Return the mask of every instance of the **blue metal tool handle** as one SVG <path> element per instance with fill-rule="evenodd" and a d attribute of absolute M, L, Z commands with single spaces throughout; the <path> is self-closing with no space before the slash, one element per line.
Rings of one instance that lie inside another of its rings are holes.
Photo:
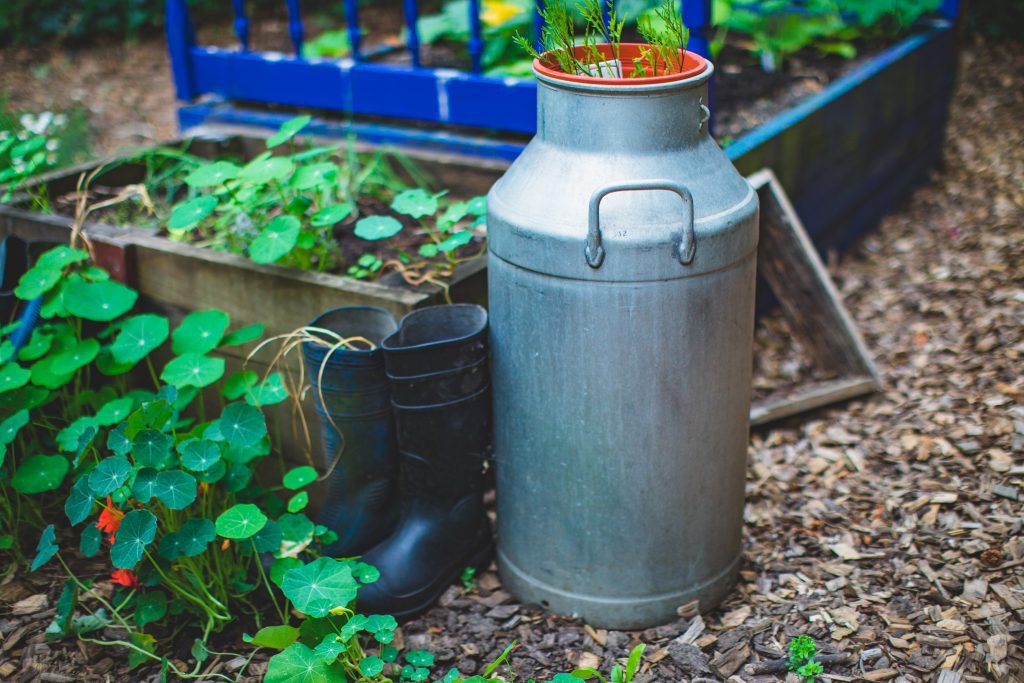
<path fill-rule="evenodd" d="M 592 268 L 599 268 L 603 262 L 605 251 L 602 245 L 602 235 L 600 225 L 600 205 L 603 198 L 612 193 L 630 191 L 663 190 L 672 191 L 682 198 L 685 208 L 685 220 L 681 235 L 673 241 L 676 256 L 682 265 L 687 265 L 692 262 L 695 252 L 694 205 L 691 192 L 683 184 L 669 180 L 642 180 L 608 185 L 597 190 L 592 196 L 589 203 L 589 227 L 585 250 L 587 262 Z"/>

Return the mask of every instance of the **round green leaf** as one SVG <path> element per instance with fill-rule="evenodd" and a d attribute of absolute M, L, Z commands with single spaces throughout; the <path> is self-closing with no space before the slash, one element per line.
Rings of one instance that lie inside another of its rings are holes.
<path fill-rule="evenodd" d="M 96 425 L 101 426 L 110 426 L 124 421 L 130 414 L 134 406 L 134 399 L 131 397 L 123 397 L 109 401 L 101 407 L 94 419 Z"/>
<path fill-rule="evenodd" d="M 283 582 L 285 574 L 292 569 L 304 566 L 302 560 L 292 557 L 282 557 L 274 560 L 271 566 L 269 575 L 272 582 L 280 588 Z"/>
<path fill-rule="evenodd" d="M 180 443 L 177 447 L 183 465 L 186 469 L 196 472 L 205 472 L 221 460 L 221 449 L 219 443 L 209 440 L 192 438 Z"/>
<path fill-rule="evenodd" d="M 70 375 L 96 359 L 100 349 L 100 343 L 95 339 L 89 338 L 82 341 L 73 343 L 57 353 L 50 356 L 51 369 L 55 374 Z"/>
<path fill-rule="evenodd" d="M 228 399 L 233 401 L 241 398 L 246 395 L 251 387 L 255 386 L 258 382 L 258 374 L 251 370 L 242 370 L 233 374 L 225 380 L 221 388 L 222 394 Z"/>
<path fill-rule="evenodd" d="M 163 381 L 179 388 L 192 386 L 200 388 L 210 385 L 220 379 L 224 375 L 225 363 L 224 358 L 214 358 L 193 354 L 185 354 L 171 360 L 164 368 L 160 377 Z"/>
<path fill-rule="evenodd" d="M 282 587 L 283 592 L 298 610 L 312 617 L 325 617 L 334 608 L 348 605 L 356 597 L 357 584 L 347 563 L 330 558 L 322 557 L 302 567 L 290 570 L 285 574 Z"/>
<path fill-rule="evenodd" d="M 292 251 L 297 241 L 301 227 L 300 221 L 293 216 L 284 215 L 275 217 L 249 246 L 249 256 L 255 263 L 273 263 Z"/>
<path fill-rule="evenodd" d="M 181 510 L 188 506 L 196 499 L 197 483 L 194 477 L 180 470 L 158 472 L 153 487 L 153 495 L 168 508 L 174 510 Z"/>
<path fill-rule="evenodd" d="M 345 203 L 328 206 L 322 209 L 312 216 L 310 223 L 316 227 L 323 227 L 335 225 L 351 215 L 353 208 L 352 204 Z"/>
<path fill-rule="evenodd" d="M 318 475 L 316 470 L 310 466 L 300 466 L 292 469 L 283 476 L 283 483 L 286 488 L 293 490 L 297 490 L 302 488 L 315 481 Z"/>
<path fill-rule="evenodd" d="M 291 139 L 303 129 L 312 121 L 312 117 L 308 115 L 303 115 L 288 120 L 284 122 L 276 133 L 267 139 L 266 146 L 272 148 L 280 145 Z"/>
<path fill-rule="evenodd" d="M 52 248 L 40 256 L 36 263 L 36 266 L 48 269 L 56 269 L 61 270 L 71 264 L 86 261 L 89 257 L 88 252 L 84 250 L 70 247 L 66 245 L 59 245 Z"/>
<path fill-rule="evenodd" d="M 119 333 L 110 348 L 113 358 L 116 363 L 128 365 L 136 363 L 141 360 L 158 347 L 169 337 L 169 323 L 165 317 L 154 314 L 142 314 L 127 319 L 121 324 Z"/>
<path fill-rule="evenodd" d="M 155 516 L 147 510 L 134 510 L 127 513 L 122 520 L 118 529 L 115 541 L 110 552 L 112 565 L 117 568 L 128 569 L 134 568 L 143 555 L 146 548 L 155 539 L 157 522 Z"/>
<path fill-rule="evenodd" d="M 263 683 L 334 683 L 339 680 L 338 675 L 329 667 L 328 663 L 317 657 L 313 650 L 301 643 L 295 643 L 270 659 Z"/>
<path fill-rule="evenodd" d="M 11 486 L 17 491 L 23 494 L 34 494 L 54 490 L 60 486 L 70 467 L 70 462 L 62 455 L 33 455 L 22 461 L 11 480 Z"/>
<path fill-rule="evenodd" d="M 258 407 L 273 405 L 280 403 L 286 400 L 289 395 L 287 390 L 279 373 L 273 372 L 262 382 L 248 391 L 245 398 L 246 402 L 253 406 Z"/>
<path fill-rule="evenodd" d="M 290 498 L 287 504 L 287 510 L 291 513 L 296 513 L 305 509 L 309 501 L 309 494 L 305 491 L 301 491 Z"/>
<path fill-rule="evenodd" d="M 20 300 L 30 301 L 50 291 L 62 280 L 62 270 L 58 268 L 45 268 L 37 265 L 23 274 L 19 280 L 19 284 L 15 289 L 15 294 Z"/>
<path fill-rule="evenodd" d="M 227 463 L 222 459 L 215 463 L 212 467 L 205 471 L 201 472 L 196 472 L 196 476 L 197 480 L 203 483 L 215 483 L 221 480 L 227 473 Z"/>
<path fill-rule="evenodd" d="M 23 408 L 2 422 L 0 422 L 0 445 L 5 445 L 13 443 L 18 433 L 29 421 L 29 411 Z"/>
<path fill-rule="evenodd" d="M 173 208 L 168 224 L 169 229 L 177 231 L 186 231 L 193 228 L 206 218 L 217 208 L 219 201 L 216 197 L 209 195 L 203 195 L 178 204 Z"/>
<path fill-rule="evenodd" d="M 270 157 L 261 155 L 244 166 L 238 176 L 240 182 L 261 185 L 274 181 L 279 181 L 289 176 L 295 168 L 295 164 L 287 157 Z"/>
<path fill-rule="evenodd" d="M 31 371 L 22 367 L 15 363 L 8 363 L 0 369 L 0 393 L 11 391 L 19 388 L 27 384 L 32 375 Z"/>
<path fill-rule="evenodd" d="M 416 188 L 404 191 L 395 197 L 391 205 L 392 209 L 397 212 L 418 219 L 436 213 L 439 207 L 438 197 L 420 188 Z"/>
<path fill-rule="evenodd" d="M 221 342 L 221 346 L 236 346 L 245 344 L 260 338 L 264 333 L 264 326 L 258 323 L 237 329 L 229 333 Z"/>
<path fill-rule="evenodd" d="M 162 591 L 154 590 L 140 594 L 137 599 L 134 617 L 134 621 L 137 627 L 141 628 L 150 623 L 158 621 L 166 615 L 167 611 L 167 601 L 166 596 Z"/>
<path fill-rule="evenodd" d="M 94 497 L 87 477 L 82 476 L 78 479 L 72 487 L 65 504 L 65 511 L 68 518 L 72 525 L 77 525 L 86 519 L 92 511 L 94 501 Z"/>
<path fill-rule="evenodd" d="M 223 482 L 224 490 L 229 493 L 238 493 L 248 486 L 252 478 L 253 473 L 251 468 L 244 464 L 238 463 L 232 463 L 229 467 Z"/>
<path fill-rule="evenodd" d="M 36 328 L 32 333 L 31 337 L 24 347 L 22 347 L 18 353 L 18 359 L 25 361 L 33 361 L 43 357 L 53 347 L 54 335 L 50 329 L 44 328 Z"/>
<path fill-rule="evenodd" d="M 84 416 L 77 419 L 57 434 L 57 442 L 60 449 L 65 452 L 73 453 L 77 452 L 82 438 L 88 432 L 90 428 L 93 428 L 93 436 L 95 436 L 95 429 L 98 425 L 95 417 Z"/>
<path fill-rule="evenodd" d="M 136 475 L 132 487 L 132 496 L 141 503 L 147 503 L 153 498 L 158 474 L 158 470 L 151 468 L 141 468 Z"/>
<path fill-rule="evenodd" d="M 89 282 L 81 279 L 68 282 L 64 290 L 64 305 L 70 314 L 84 319 L 103 322 L 110 321 L 131 310 L 138 297 L 138 293 L 122 284 L 113 281 Z"/>
<path fill-rule="evenodd" d="M 445 253 L 450 252 L 472 241 L 473 237 L 472 233 L 468 231 L 462 231 L 452 235 L 437 245 L 438 250 Z"/>
<path fill-rule="evenodd" d="M 241 170 L 236 164 L 226 161 L 217 161 L 204 164 L 190 173 L 185 179 L 186 184 L 194 188 L 201 188 L 217 186 L 237 177 Z"/>
<path fill-rule="evenodd" d="M 415 666 L 420 667 L 429 667 L 434 665 L 434 657 L 430 652 L 423 650 L 411 650 L 405 654 L 406 661 Z"/>
<path fill-rule="evenodd" d="M 190 354 L 201 355 L 217 347 L 230 323 L 230 317 L 221 310 L 209 310 L 190 313 L 182 321 L 172 334 L 172 349 L 177 355 Z"/>
<path fill-rule="evenodd" d="M 135 462 L 138 466 L 160 470 L 169 466 L 171 462 L 171 449 L 173 445 L 172 437 L 156 429 L 143 429 L 137 433 L 132 442 L 132 455 Z"/>
<path fill-rule="evenodd" d="M 298 514 L 287 513 L 281 515 L 277 521 L 281 528 L 283 540 L 292 545 L 301 546 L 312 540 L 315 530 L 315 526 L 308 516 L 300 513 Z"/>
<path fill-rule="evenodd" d="M 237 504 L 221 514 L 216 521 L 216 530 L 219 535 L 226 538 L 238 540 L 249 538 L 256 534 L 264 527 L 268 520 L 258 506 L 251 504 Z"/>
<path fill-rule="evenodd" d="M 33 364 L 30 372 L 32 383 L 44 387 L 51 389 L 58 389 L 70 382 L 73 377 L 73 373 L 67 374 L 56 372 L 53 368 L 53 357 L 47 357 Z"/>
<path fill-rule="evenodd" d="M 371 678 L 377 676 L 383 671 L 384 663 L 380 657 L 374 656 L 366 656 L 359 663 L 360 672 L 364 675 Z"/>
<path fill-rule="evenodd" d="M 356 224 L 354 232 L 356 236 L 366 240 L 373 241 L 392 237 L 402 230 L 403 226 L 398 220 L 390 216 L 370 216 L 359 219 Z"/>
<path fill-rule="evenodd" d="M 290 183 L 296 189 L 302 191 L 326 188 L 336 182 L 339 171 L 337 164 L 329 162 L 304 165 L 298 168 Z"/>
<path fill-rule="evenodd" d="M 260 410 L 244 403 L 235 402 L 225 407 L 219 420 L 220 431 L 226 441 L 233 446 L 243 447 L 254 446 L 267 434 L 266 419 Z"/>
<path fill-rule="evenodd" d="M 280 549 L 283 538 L 281 527 L 278 523 L 272 520 L 268 520 L 267 524 L 256 535 L 252 537 L 253 544 L 257 552 L 267 552 L 276 554 Z"/>
<path fill-rule="evenodd" d="M 346 650 L 346 643 L 342 642 L 337 633 L 331 632 L 324 636 L 321 642 L 314 649 L 315 654 L 321 659 L 328 663 L 334 662 L 340 654 Z"/>
<path fill-rule="evenodd" d="M 94 524 L 90 524 L 83 529 L 80 541 L 80 549 L 84 556 L 89 557 L 94 557 L 98 552 L 101 546 L 102 538 L 102 534 Z"/>
<path fill-rule="evenodd" d="M 101 460 L 89 475 L 89 485 L 95 496 L 106 496 L 124 484 L 131 473 L 132 467 L 127 458 L 122 455 L 114 455 Z"/>
<path fill-rule="evenodd" d="M 261 628 L 254 637 L 243 633 L 243 640 L 258 647 L 269 647 L 275 649 L 283 650 L 292 644 L 298 639 L 300 632 L 298 628 L 286 625 L 276 625 Z"/>
<path fill-rule="evenodd" d="M 181 557 L 194 557 L 203 553 L 216 536 L 215 524 L 209 519 L 199 517 L 187 520 L 177 532 L 164 535 L 161 539 L 159 546 L 159 553 L 164 557 L 172 561 Z"/>

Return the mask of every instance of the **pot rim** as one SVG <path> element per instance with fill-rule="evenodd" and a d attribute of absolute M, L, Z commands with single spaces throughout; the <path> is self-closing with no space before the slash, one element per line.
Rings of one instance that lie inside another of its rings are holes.
<path fill-rule="evenodd" d="M 579 85 L 602 89 L 642 88 L 646 86 L 661 86 L 701 80 L 709 76 L 713 69 L 711 62 L 695 52 L 688 50 L 679 50 L 683 57 L 682 72 L 659 76 L 632 78 L 602 78 L 568 74 L 545 64 L 546 59 L 553 51 L 547 51 L 533 62 L 534 75 L 540 80 L 548 83 L 575 86 Z M 619 56 L 629 58 L 633 55 L 639 55 L 639 49 L 648 45 L 643 43 L 621 43 Z M 614 55 L 609 43 L 599 43 L 597 47 L 607 59 L 613 59 Z M 582 56 L 584 46 L 577 46 L 573 49 L 577 56 Z M 632 71 L 632 64 L 624 64 L 625 68 Z"/>

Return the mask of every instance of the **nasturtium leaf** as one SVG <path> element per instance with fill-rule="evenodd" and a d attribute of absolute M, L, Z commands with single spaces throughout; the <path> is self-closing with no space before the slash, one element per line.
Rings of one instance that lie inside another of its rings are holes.
<path fill-rule="evenodd" d="M 158 473 L 153 486 L 153 495 L 168 508 L 174 510 L 182 510 L 195 500 L 197 492 L 197 483 L 194 477 L 180 470 L 171 470 Z"/>
<path fill-rule="evenodd" d="M 185 178 L 185 183 L 194 188 L 201 188 L 217 186 L 235 178 L 239 175 L 241 168 L 232 162 L 222 160 L 204 164 L 193 171 Z"/>
<path fill-rule="evenodd" d="M 356 236 L 366 240 L 372 241 L 386 239 L 392 237 L 401 231 L 403 227 L 402 223 L 390 216 L 370 216 L 359 219 L 356 224 L 354 232 Z"/>
<path fill-rule="evenodd" d="M 159 546 L 159 553 L 164 557 L 172 561 L 181 557 L 194 557 L 203 553 L 216 536 L 215 524 L 210 520 L 202 517 L 188 519 L 177 532 L 167 534 L 162 537 Z"/>
<path fill-rule="evenodd" d="M 227 472 L 227 465 L 223 459 L 218 461 L 206 471 L 196 472 L 197 481 L 204 483 L 214 483 L 219 481 L 224 477 Z"/>
<path fill-rule="evenodd" d="M 372 565 L 362 562 L 357 562 L 353 568 L 353 574 L 361 584 L 367 584 L 375 582 L 380 579 L 380 573 L 378 569 Z"/>
<path fill-rule="evenodd" d="M 266 524 L 252 539 L 255 548 L 257 552 L 262 552 L 275 553 L 279 551 L 282 539 L 282 533 L 280 525 L 273 520 L 269 520 Z"/>
<path fill-rule="evenodd" d="M 96 359 L 100 349 L 100 343 L 95 339 L 89 338 L 66 347 L 59 352 L 50 356 L 51 369 L 54 373 L 62 375 L 70 375 Z"/>
<path fill-rule="evenodd" d="M 49 356 L 40 360 L 33 364 L 30 372 L 31 380 L 33 384 L 51 389 L 58 389 L 69 383 L 73 377 L 73 373 L 64 374 L 56 372 L 53 368 L 53 357 Z"/>
<path fill-rule="evenodd" d="M 64 288 L 64 304 L 69 314 L 88 320 L 104 322 L 110 321 L 131 310 L 139 296 L 137 292 L 115 281 L 88 282 L 84 280 L 73 280 Z"/>
<path fill-rule="evenodd" d="M 41 296 L 54 288 L 60 281 L 62 277 L 62 271 L 58 268 L 44 268 L 37 265 L 22 275 L 15 290 L 15 294 L 20 300 L 30 301 Z"/>
<path fill-rule="evenodd" d="M 81 476 L 72 487 L 65 502 L 65 512 L 71 524 L 76 525 L 87 519 L 93 508 L 94 501 L 94 497 L 87 477 Z"/>
<path fill-rule="evenodd" d="M 312 164 L 301 165 L 289 183 L 297 190 L 303 191 L 321 188 L 335 184 L 340 168 L 335 164 L 328 161 Z"/>
<path fill-rule="evenodd" d="M 153 542 L 156 532 L 157 521 L 155 516 L 147 510 L 132 510 L 123 517 L 117 532 L 115 540 L 110 552 L 112 565 L 117 568 L 132 569 L 142 557 L 147 546 Z"/>
<path fill-rule="evenodd" d="M 434 258 L 439 252 L 438 245 L 434 243 L 427 243 L 419 246 L 418 253 L 425 258 Z"/>
<path fill-rule="evenodd" d="M 106 444 L 108 449 L 119 455 L 126 455 L 130 452 L 132 445 L 132 441 L 126 435 L 124 429 L 124 425 L 120 425 L 109 432 Z"/>
<path fill-rule="evenodd" d="M 251 370 L 241 370 L 228 377 L 221 386 L 221 393 L 228 399 L 233 401 L 241 398 L 247 394 L 250 388 L 256 385 L 259 380 L 258 374 Z"/>
<path fill-rule="evenodd" d="M 296 568 L 301 567 L 305 564 L 300 559 L 292 557 L 282 557 L 274 560 L 271 566 L 269 576 L 272 582 L 280 588 L 282 585 L 284 577 L 289 570 Z"/>
<path fill-rule="evenodd" d="M 318 658 L 328 663 L 334 662 L 340 654 L 346 650 L 347 645 L 339 639 L 338 634 L 334 633 L 329 633 L 323 637 L 322 641 L 314 648 L 314 652 Z"/>
<path fill-rule="evenodd" d="M 315 527 L 313 523 L 307 515 L 300 513 L 296 514 L 288 513 L 280 516 L 277 520 L 281 527 L 284 541 L 296 545 L 302 545 L 307 543 L 313 539 Z"/>
<path fill-rule="evenodd" d="M 221 310 L 208 310 L 190 313 L 182 321 L 172 334 L 172 349 L 177 355 L 190 354 L 202 355 L 218 346 L 230 322 L 229 316 Z"/>
<path fill-rule="evenodd" d="M 438 197 L 420 188 L 415 188 L 404 191 L 395 197 L 390 207 L 398 213 L 410 216 L 417 219 L 436 213 L 439 207 Z"/>
<path fill-rule="evenodd" d="M 129 416 L 125 430 L 125 434 L 133 439 L 144 429 L 151 428 L 161 431 L 173 416 L 174 408 L 166 398 L 157 397 L 150 400 L 144 400 L 141 406 Z"/>
<path fill-rule="evenodd" d="M 127 458 L 122 455 L 113 455 L 101 460 L 89 475 L 89 485 L 95 496 L 106 496 L 125 483 L 132 471 L 132 467 Z"/>
<path fill-rule="evenodd" d="M 209 652 L 206 645 L 202 639 L 196 638 L 190 650 L 190 653 L 197 663 L 201 664 L 209 658 Z"/>
<path fill-rule="evenodd" d="M 216 518 L 216 531 L 220 536 L 230 539 L 240 540 L 252 537 L 264 527 L 268 519 L 256 504 L 235 504 Z"/>
<path fill-rule="evenodd" d="M 237 493 L 245 489 L 251 481 L 253 472 L 251 468 L 244 464 L 236 463 L 231 463 L 223 480 L 223 485 L 226 492 L 231 493 Z"/>
<path fill-rule="evenodd" d="M 487 216 L 487 196 L 478 196 L 471 199 L 467 202 L 468 213 L 478 216 Z"/>
<path fill-rule="evenodd" d="M 119 423 L 125 420 L 130 414 L 134 406 L 134 398 L 127 396 L 111 400 L 104 404 L 93 419 L 93 424 L 100 426 L 111 426 Z"/>
<path fill-rule="evenodd" d="M 452 235 L 437 245 L 439 251 L 447 253 L 452 251 L 471 242 L 473 238 L 473 234 L 468 231 L 462 231 Z"/>
<path fill-rule="evenodd" d="M 218 443 L 210 440 L 191 438 L 177 445 L 177 449 L 181 457 L 182 464 L 186 469 L 196 472 L 203 472 L 208 470 L 221 459 L 221 448 Z"/>
<path fill-rule="evenodd" d="M 225 407 L 219 420 L 220 431 L 226 441 L 235 446 L 244 447 L 256 445 L 267 433 L 266 419 L 260 410 L 244 403 L 235 402 L 230 404 Z"/>
<path fill-rule="evenodd" d="M 31 371 L 22 367 L 15 363 L 9 363 L 0 368 L 0 393 L 11 391 L 26 385 L 32 376 Z"/>
<path fill-rule="evenodd" d="M 115 363 L 129 365 L 136 363 L 144 358 L 151 352 L 157 348 L 169 337 L 169 324 L 167 318 L 154 314 L 142 314 L 127 319 L 122 323 L 117 337 L 109 348 Z"/>
<path fill-rule="evenodd" d="M 323 227 L 335 225 L 351 215 L 354 206 L 348 203 L 329 205 L 319 211 L 311 217 L 311 224 L 315 227 Z"/>
<path fill-rule="evenodd" d="M 301 228 L 301 222 L 293 216 L 283 215 L 274 218 L 250 244 L 248 252 L 251 259 L 257 263 L 274 263 L 292 251 L 296 244 Z"/>
<path fill-rule="evenodd" d="M 152 655 L 156 652 L 156 640 L 154 636 L 138 631 L 131 631 L 130 642 L 136 647 L 128 651 L 128 668 L 129 670 L 148 662 L 152 662 L 155 657 L 144 654 L 139 650 L 141 650 Z"/>
<path fill-rule="evenodd" d="M 219 201 L 216 197 L 209 195 L 204 195 L 179 203 L 173 209 L 168 224 L 169 229 L 177 231 L 186 231 L 193 228 L 206 218 L 217 208 Z"/>
<path fill-rule="evenodd" d="M 285 574 L 282 587 L 283 592 L 298 610 L 312 617 L 326 617 L 333 608 L 346 606 L 355 599 L 358 587 L 349 567 L 346 563 L 331 558 L 321 557 L 302 567 L 290 570 Z"/>
<path fill-rule="evenodd" d="M 96 359 L 96 366 L 100 373 L 109 377 L 114 377 L 123 375 L 132 370 L 134 363 L 130 364 L 120 364 L 115 361 L 109 347 L 103 347 Z"/>
<path fill-rule="evenodd" d="M 23 361 L 33 361 L 43 357 L 53 347 L 54 335 L 51 330 L 44 328 L 36 328 L 32 333 L 28 342 L 18 351 L 18 358 Z M 3 361 L 10 359 L 5 355 Z"/>
<path fill-rule="evenodd" d="M 74 581 L 67 579 L 61 594 L 56 603 L 56 613 L 53 620 L 44 632 L 45 638 L 49 641 L 59 640 L 67 635 L 70 627 L 70 623 L 77 597 L 77 587 Z"/>
<path fill-rule="evenodd" d="M 288 157 L 271 157 L 262 155 L 254 159 L 241 169 L 237 179 L 242 182 L 263 185 L 272 181 L 279 181 L 289 176 L 295 170 L 295 165 Z"/>
<path fill-rule="evenodd" d="M 445 229 L 449 229 L 469 214 L 469 205 L 465 202 L 457 202 L 447 207 L 438 220 L 438 224 Z"/>
<path fill-rule="evenodd" d="M 226 335 L 221 343 L 222 347 L 242 345 L 256 340 L 263 336 L 265 327 L 262 324 L 258 323 L 234 330 Z"/>
<path fill-rule="evenodd" d="M 309 494 L 305 491 L 301 491 L 290 498 L 287 504 L 287 510 L 291 513 L 296 513 L 305 509 L 309 501 Z"/>
<path fill-rule="evenodd" d="M 207 386 L 217 381 L 223 376 L 225 367 L 225 359 L 192 354 L 185 354 L 172 359 L 164 368 L 160 376 L 162 380 L 179 388 L 192 386 L 200 388 Z"/>
<path fill-rule="evenodd" d="M 171 451 L 173 444 L 173 440 L 171 436 L 155 429 L 143 429 L 137 433 L 132 442 L 132 456 L 136 464 L 141 467 L 152 468 L 159 470 L 168 467 L 173 461 Z"/>
<path fill-rule="evenodd" d="M 88 260 L 89 256 L 88 252 L 84 250 L 75 248 L 65 245 L 59 245 L 50 249 L 39 257 L 36 264 L 39 267 L 50 269 L 62 269 L 71 264 Z"/>
<path fill-rule="evenodd" d="M 79 547 L 84 556 L 89 557 L 94 557 L 98 552 L 101 546 L 102 539 L 102 535 L 99 529 L 93 524 L 89 524 L 83 529 L 80 541 Z"/>
<path fill-rule="evenodd" d="M 280 145 L 291 139 L 308 125 L 312 121 L 312 117 L 308 115 L 301 115 L 284 122 L 280 127 L 276 133 L 268 138 L 266 144 L 269 149 Z"/>
<path fill-rule="evenodd" d="M 281 375 L 276 371 L 267 376 L 264 381 L 253 387 L 246 394 L 245 399 L 247 403 L 253 406 L 258 407 L 273 405 L 280 403 L 286 400 L 289 395 L 287 390 L 284 385 Z"/>
<path fill-rule="evenodd" d="M 376 656 L 366 656 L 359 663 L 360 672 L 364 675 L 371 678 L 377 676 L 383 671 L 384 663 L 380 657 Z"/>
<path fill-rule="evenodd" d="M 399 650 L 395 647 L 390 645 L 381 646 L 380 655 L 383 660 L 388 663 L 396 662 Z"/>
<path fill-rule="evenodd" d="M 6 445 L 14 442 L 18 433 L 29 421 L 29 410 L 22 409 L 12 415 L 2 422 L 0 422 L 0 445 Z"/>
<path fill-rule="evenodd" d="M 418 667 L 429 667 L 434 665 L 434 657 L 430 652 L 423 650 L 411 650 L 405 654 L 406 661 L 411 664 Z"/>
<path fill-rule="evenodd" d="M 312 467 L 307 465 L 293 468 L 284 475 L 282 482 L 286 488 L 293 490 L 297 490 L 302 488 L 315 481 L 318 475 L 316 470 Z"/>
<path fill-rule="evenodd" d="M 261 628 L 254 636 L 243 634 L 244 641 L 257 647 L 267 647 L 275 649 L 282 650 L 296 642 L 299 636 L 299 629 L 288 625 L 276 625 Z"/>
<path fill-rule="evenodd" d="M 59 550 L 55 542 L 55 529 L 53 524 L 49 524 L 44 528 L 37 546 L 37 555 L 33 560 L 30 567 L 30 571 L 35 571 L 51 559 Z"/>
<path fill-rule="evenodd" d="M 223 453 L 223 457 L 230 462 L 234 463 L 245 464 L 250 462 L 256 458 L 270 453 L 270 441 L 269 437 L 265 437 L 253 445 L 244 446 L 227 443 L 226 447 Z"/>
<path fill-rule="evenodd" d="M 53 490 L 59 487 L 63 481 L 70 467 L 70 462 L 62 455 L 33 455 L 23 460 L 11 479 L 11 486 L 21 494 L 35 494 Z"/>
<path fill-rule="evenodd" d="M 132 485 L 132 496 L 138 501 L 143 504 L 147 503 L 152 499 L 154 495 L 157 477 L 159 473 L 156 469 L 146 467 L 138 470 Z"/>
<path fill-rule="evenodd" d="M 388 614 L 375 614 L 367 616 L 367 621 L 364 627 L 365 630 L 378 636 L 389 633 L 393 633 L 397 627 L 397 622 L 393 616 Z M 388 641 L 378 641 L 381 642 L 390 642 L 390 638 Z"/>
<path fill-rule="evenodd" d="M 263 683 L 334 683 L 341 680 L 335 672 L 306 645 L 297 642 L 270 659 Z"/>
<path fill-rule="evenodd" d="M 148 624 L 161 620 L 166 614 L 168 605 L 166 596 L 161 590 L 152 590 L 138 595 L 134 616 L 135 625 L 141 628 Z"/>

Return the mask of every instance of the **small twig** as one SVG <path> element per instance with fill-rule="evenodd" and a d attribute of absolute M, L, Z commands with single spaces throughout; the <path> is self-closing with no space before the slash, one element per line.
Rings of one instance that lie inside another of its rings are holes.
<path fill-rule="evenodd" d="M 756 675 L 782 672 L 788 670 L 789 664 L 789 659 L 780 659 L 778 660 L 768 660 L 749 664 L 744 667 L 744 673 L 751 675 Z M 855 660 L 854 654 L 848 653 L 840 653 L 838 654 L 828 654 L 818 655 L 813 658 L 813 661 L 823 665 L 846 664 L 852 664 Z"/>

